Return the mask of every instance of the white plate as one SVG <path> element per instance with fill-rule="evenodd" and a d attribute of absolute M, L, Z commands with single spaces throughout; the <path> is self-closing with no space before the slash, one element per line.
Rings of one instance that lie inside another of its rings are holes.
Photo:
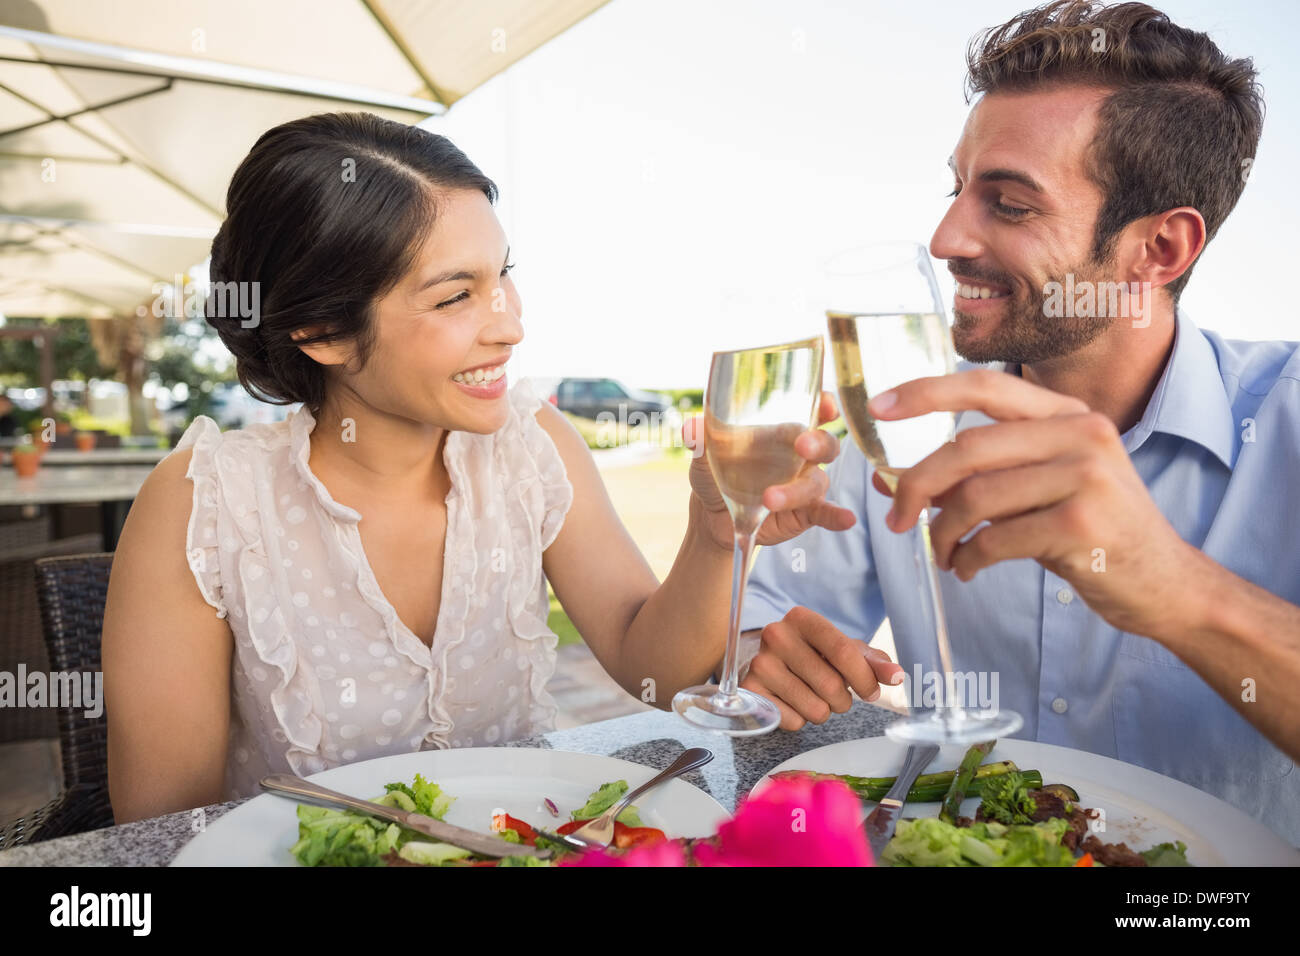
<path fill-rule="evenodd" d="M 1187 847 L 1186 857 L 1194 866 L 1300 866 L 1300 851 L 1243 812 L 1202 791 L 1149 770 L 1084 751 L 1030 741 L 1007 739 L 998 742 L 986 761 L 1013 760 L 1021 770 L 1040 770 L 1045 784 L 1063 783 L 1075 788 L 1084 807 L 1104 809 L 1104 831 L 1096 834 L 1104 843 L 1124 843 L 1139 853 L 1163 842 L 1183 841 Z M 771 782 L 770 773 L 798 770 L 859 776 L 894 776 L 901 770 L 907 747 L 883 736 L 839 743 L 803 753 L 773 768 L 750 792 L 758 792 Z M 945 746 L 924 772 L 937 772 L 957 768 L 967 748 L 962 746 Z M 903 816 L 939 816 L 939 802 L 906 805 Z M 962 814 L 973 817 L 980 800 L 972 797 L 963 803 Z"/>
<path fill-rule="evenodd" d="M 601 755 L 528 748 L 456 748 L 396 755 L 341 766 L 307 778 L 337 791 L 368 799 L 383 794 L 386 782 L 411 782 L 417 772 L 456 799 L 444 818 L 447 822 L 488 834 L 492 811 L 500 808 L 517 818 L 546 829 L 563 824 L 602 783 L 623 779 L 633 788 L 653 777 L 659 770 Z M 298 841 L 297 801 L 266 792 L 229 811 L 188 843 L 172 862 L 172 866 L 299 866 L 289 849 Z M 662 829 L 670 838 L 709 836 L 730 814 L 711 796 L 678 778 L 658 787 L 634 801 L 644 824 Z M 549 797 L 560 811 L 560 819 L 551 816 L 542 803 Z"/>

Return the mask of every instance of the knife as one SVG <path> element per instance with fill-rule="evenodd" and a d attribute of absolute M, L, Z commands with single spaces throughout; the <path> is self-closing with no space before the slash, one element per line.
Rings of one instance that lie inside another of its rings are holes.
<path fill-rule="evenodd" d="M 908 793 L 916 779 L 938 754 L 940 748 L 935 744 L 909 745 L 903 768 L 899 774 L 894 785 L 863 822 L 874 859 L 879 860 L 880 854 L 893 835 Z"/>
<path fill-rule="evenodd" d="M 548 859 L 552 854 L 550 850 L 540 850 L 526 845 L 510 843 L 502 839 L 450 824 L 416 812 L 374 803 L 334 791 L 291 774 L 276 773 L 261 779 L 261 787 L 303 802 L 345 808 L 399 824 L 430 836 L 440 841 L 483 855 L 495 857 L 524 856 Z"/>

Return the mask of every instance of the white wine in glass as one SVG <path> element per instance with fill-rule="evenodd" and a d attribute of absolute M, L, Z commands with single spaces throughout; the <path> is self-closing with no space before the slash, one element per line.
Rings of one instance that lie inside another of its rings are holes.
<path fill-rule="evenodd" d="M 822 387 L 823 341 L 820 336 L 798 342 L 761 348 L 713 353 L 705 405 L 705 453 L 711 472 L 732 518 L 734 530 L 733 586 L 728 636 L 720 684 L 699 685 L 678 692 L 672 701 L 675 712 L 696 726 L 737 736 L 755 735 L 773 730 L 780 724 L 780 711 L 772 701 L 738 686 L 738 645 L 741 607 L 756 534 L 769 512 L 761 500 L 766 488 L 794 480 L 805 461 L 794 449 L 795 438 L 816 425 Z"/>
<path fill-rule="evenodd" d="M 868 402 L 878 394 L 912 379 L 953 373 L 956 361 L 935 278 L 924 246 L 908 242 L 876 243 L 838 256 L 828 264 L 828 335 L 835 364 L 842 415 L 856 444 L 892 491 L 906 470 L 944 445 L 955 434 L 955 416 L 950 412 L 934 412 L 906 419 L 878 421 L 869 413 Z M 903 718 L 887 726 L 886 734 L 897 741 L 966 744 L 1013 734 L 1024 723 L 1016 712 L 996 708 L 974 711 L 964 708 L 956 696 L 947 623 L 930 538 L 930 508 L 922 509 L 914 534 L 915 559 L 922 578 L 925 606 L 934 629 L 944 678 L 945 700 L 932 711 Z"/>

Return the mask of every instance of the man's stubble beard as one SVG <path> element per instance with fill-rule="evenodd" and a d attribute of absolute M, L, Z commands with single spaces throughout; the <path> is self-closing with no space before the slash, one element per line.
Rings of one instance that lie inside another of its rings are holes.
<path fill-rule="evenodd" d="M 1098 315 L 1087 317 L 1071 316 L 1049 317 L 1045 315 L 1046 294 L 1040 290 L 1029 291 L 1024 299 L 1019 289 L 1007 298 L 1004 314 L 992 330 L 976 340 L 971 339 L 972 330 L 980 324 L 980 319 L 955 307 L 952 334 L 955 351 L 964 359 L 973 363 L 1003 362 L 1012 365 L 1029 365 L 1069 355 L 1089 345 L 1110 328 L 1113 317 Z M 1089 262 L 1064 271 L 1074 273 L 1076 289 L 1080 283 L 1110 281 L 1104 271 L 1108 263 Z M 1065 273 L 1055 280 L 1065 287 Z"/>

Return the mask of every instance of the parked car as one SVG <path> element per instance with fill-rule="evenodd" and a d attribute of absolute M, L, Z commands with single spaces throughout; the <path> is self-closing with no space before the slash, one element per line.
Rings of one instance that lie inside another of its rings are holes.
<path fill-rule="evenodd" d="M 604 412 L 626 422 L 636 411 L 648 416 L 656 414 L 659 422 L 671 428 L 678 428 L 681 423 L 681 416 L 671 397 L 660 393 L 628 388 L 616 380 L 605 378 L 565 378 L 560 381 L 554 396 L 554 403 L 561 410 L 580 417 L 596 420 Z"/>

